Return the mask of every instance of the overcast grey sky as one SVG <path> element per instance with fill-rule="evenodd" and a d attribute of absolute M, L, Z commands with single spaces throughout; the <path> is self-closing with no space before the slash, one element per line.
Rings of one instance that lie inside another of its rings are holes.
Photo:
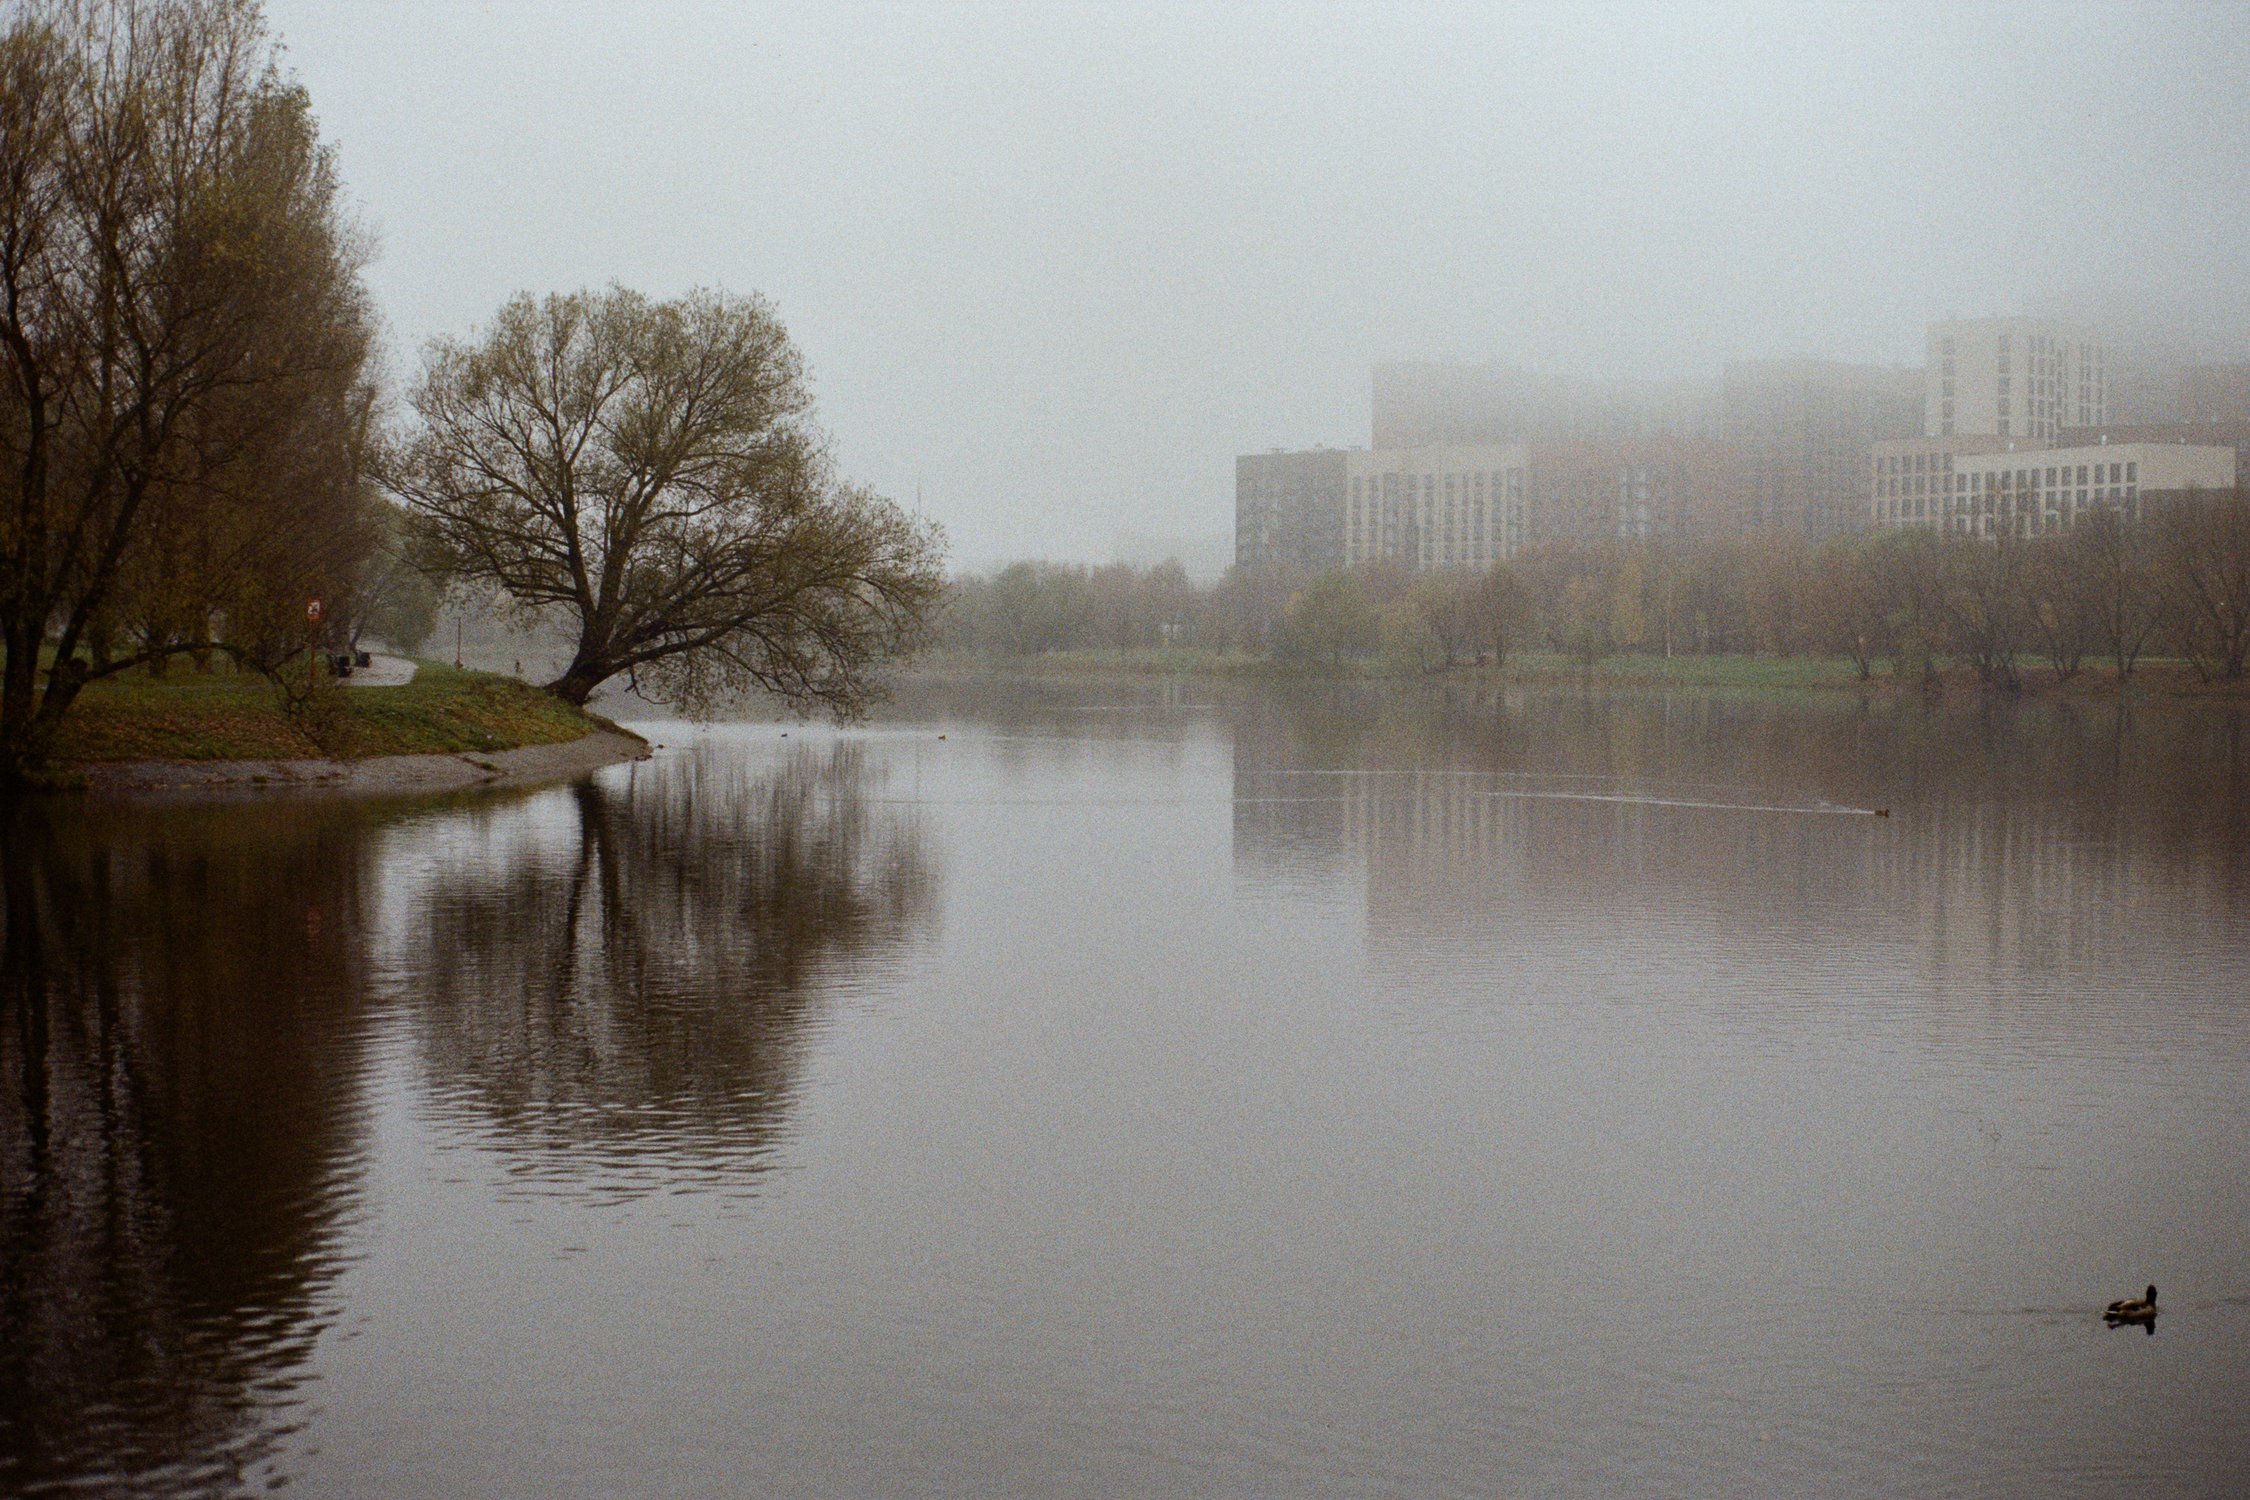
<path fill-rule="evenodd" d="M 404 367 L 430 334 L 470 332 L 506 295 L 620 281 L 660 295 L 707 283 L 772 297 L 813 367 L 821 409 L 847 471 L 942 518 L 963 564 L 1018 554 L 1103 559 L 1118 532 L 1228 533 L 1236 452 L 1366 440 L 1368 364 L 1382 358 L 1503 359 L 1574 374 L 1686 375 L 1765 353 L 1919 361 L 1925 319 L 2110 299 L 2129 316 L 2188 323 L 2208 357 L 2250 357 L 2250 6 L 2210 5 L 1105 6 L 389 3 L 270 0 L 270 12 L 381 247 L 371 280 Z"/>

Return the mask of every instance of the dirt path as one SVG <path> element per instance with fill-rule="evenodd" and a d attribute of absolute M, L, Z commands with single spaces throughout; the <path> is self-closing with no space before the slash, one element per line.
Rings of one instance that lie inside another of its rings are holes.
<path fill-rule="evenodd" d="M 343 679 L 345 686 L 355 688 L 395 687 L 404 685 L 412 681 L 418 670 L 417 664 L 405 658 L 380 654 L 372 654 L 369 666 L 356 669 L 351 676 Z"/>

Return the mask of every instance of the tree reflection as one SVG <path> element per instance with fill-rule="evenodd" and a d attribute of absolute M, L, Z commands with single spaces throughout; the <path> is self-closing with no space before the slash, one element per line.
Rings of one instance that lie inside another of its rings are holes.
<path fill-rule="evenodd" d="M 0 978 L 0 1491 L 88 1483 L 103 1491 L 200 1491 L 241 1482 L 271 1447 L 322 1313 L 358 1138 L 360 838 L 369 815 L 334 806 L 167 812 L 38 802 L 9 808 L 0 841 L 6 924 Z"/>
<path fill-rule="evenodd" d="M 637 768 L 619 783 L 590 782 L 568 791 L 564 836 L 541 847 L 479 853 L 436 876 L 412 908 L 402 965 L 412 976 L 431 1084 L 456 1114 L 495 1136 L 521 1177 L 546 1185 L 625 1195 L 697 1181 L 738 1184 L 775 1141 L 808 1036 L 832 995 L 863 981 L 897 950 L 929 908 L 932 881 L 918 828 L 872 803 L 873 776 L 858 745 L 798 749 L 776 765 L 719 742 Z"/>

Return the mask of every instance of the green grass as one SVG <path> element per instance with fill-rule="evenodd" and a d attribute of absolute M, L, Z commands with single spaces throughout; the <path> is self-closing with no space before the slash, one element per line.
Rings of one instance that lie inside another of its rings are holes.
<path fill-rule="evenodd" d="M 1395 679 L 1494 676 L 1493 669 L 1461 663 L 1446 671 L 1423 673 L 1376 656 L 1347 659 L 1339 664 L 1278 662 L 1266 656 L 1234 652 L 1144 648 L 1058 651 L 1027 657 L 933 654 L 922 665 L 932 675 L 1195 675 L 1249 678 Z M 1859 677 L 1849 660 L 1739 656 L 1612 656 L 1587 664 L 1559 654 L 1515 654 L 1498 675 L 1507 679 L 1530 681 L 1567 680 L 1632 685 L 1720 686 L 1754 688 L 1839 688 L 1857 685 Z"/>
<path fill-rule="evenodd" d="M 1427 674 L 1376 655 L 1331 663 L 1282 663 L 1263 656 L 1199 649 L 1064 650 L 1025 658 L 937 652 L 922 659 L 919 670 L 932 677 L 1090 677 L 1183 676 L 1279 681 L 1461 681 L 1578 684 L 1623 688 L 1688 689 L 1755 694 L 1920 691 L 1921 679 L 1896 677 L 1887 661 L 1876 661 L 1872 677 L 1862 678 L 1849 658 L 1740 655 L 1614 655 L 1587 662 L 1558 653 L 1516 653 L 1501 670 L 1464 664 Z M 2125 691 L 2140 697 L 2250 697 L 2250 682 L 2203 685 L 2183 662 L 2148 659 Z M 2057 682 L 2044 662 L 2029 655 L 2019 663 L 2024 692 L 2090 698 L 2115 697 L 2122 689 L 2107 661 L 2089 662 L 2083 672 L 2066 682 Z M 1954 692 L 1977 691 L 1975 675 L 1966 666 L 1951 664 L 1940 675 L 1937 687 Z"/>
<path fill-rule="evenodd" d="M 142 760 L 353 758 L 399 754 L 495 751 L 577 739 L 606 723 L 521 681 L 423 660 L 412 683 L 388 688 L 324 687 L 309 704 L 292 710 L 274 685 L 255 675 L 175 670 L 161 679 L 131 672 L 88 685 L 63 723 L 55 756 L 58 762 L 79 764 Z"/>
<path fill-rule="evenodd" d="M 1185 674 L 1251 676 L 1300 670 L 1258 655 L 1187 648 L 1089 648 L 1046 652 L 1024 656 L 954 652 L 929 652 L 916 660 L 916 671 L 933 676 L 978 676 L 994 674 L 1066 676 L 1108 674 L 1166 676 Z"/>
<path fill-rule="evenodd" d="M 1691 656 L 1615 655 L 1587 663 L 1559 654 L 1532 653 L 1511 657 L 1505 673 L 1516 679 L 1585 681 L 1623 685 L 1799 690 L 1860 687 L 1864 682 L 1849 659 L 1736 655 Z"/>

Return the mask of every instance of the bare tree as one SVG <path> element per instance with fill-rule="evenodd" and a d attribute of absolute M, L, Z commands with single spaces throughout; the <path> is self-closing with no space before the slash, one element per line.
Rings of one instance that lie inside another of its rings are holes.
<path fill-rule="evenodd" d="M 2160 631 L 2166 620 L 2166 602 L 2159 586 L 2152 529 L 2146 522 L 2129 522 L 2111 508 L 2080 517 L 2068 540 L 2069 568 L 2082 578 L 2097 619 L 2101 645 L 2113 659 L 2119 679 L 2130 679 L 2143 652 Z"/>
<path fill-rule="evenodd" d="M 2165 582 L 2181 650 L 2203 680 L 2241 680 L 2250 657 L 2250 500 L 2240 490 L 2228 495 L 2188 495 L 2164 507 L 2160 514 L 2165 537 Z"/>
<path fill-rule="evenodd" d="M 2080 672 L 2086 657 L 2098 649 L 2103 637 L 2103 607 L 2099 576 L 2087 563 L 2086 546 L 2074 537 L 2043 537 L 2024 544 L 2028 554 L 2022 575 L 2028 624 L 2039 653 L 2047 659 L 2058 681 L 2069 680 Z"/>
<path fill-rule="evenodd" d="M 355 473 L 367 406 L 368 323 L 357 278 L 360 257 L 303 92 L 278 73 L 255 0 L 24 0 L 0 24 L 0 635 L 0 777 L 34 774 L 78 693 L 92 678 L 191 650 L 242 649 L 246 633 L 270 635 L 276 618 L 301 619 L 304 592 L 350 561 L 334 516 L 360 498 Z"/>
<path fill-rule="evenodd" d="M 1874 557 L 1876 542 L 1862 536 L 1840 536 L 1824 542 L 1809 557 L 1801 607 L 1815 645 L 1851 660 L 1860 679 L 1871 678 L 1876 660 L 1889 653 L 1887 613 L 1883 606 L 1883 577 Z"/>
<path fill-rule="evenodd" d="M 2004 534 L 1990 543 L 1965 537 L 1949 539 L 1941 555 L 1944 567 L 1943 605 L 1951 649 L 1973 666 L 1982 685 L 2014 692 L 2022 687 L 2018 660 L 2031 634 L 2023 580 L 2025 568 L 2024 544 Z"/>
<path fill-rule="evenodd" d="M 430 565 L 501 588 L 522 608 L 563 617 L 577 633 L 574 658 L 549 689 L 574 704 L 619 674 L 647 697 L 692 703 L 753 687 L 844 713 L 868 700 L 874 665 L 915 645 L 942 588 L 940 532 L 865 489 L 839 482 L 810 421 L 800 358 L 764 300 L 702 290 L 663 304 L 616 289 L 510 300 L 477 343 L 435 342 L 410 401 L 419 420 L 386 475 L 389 488 L 421 518 Z"/>

